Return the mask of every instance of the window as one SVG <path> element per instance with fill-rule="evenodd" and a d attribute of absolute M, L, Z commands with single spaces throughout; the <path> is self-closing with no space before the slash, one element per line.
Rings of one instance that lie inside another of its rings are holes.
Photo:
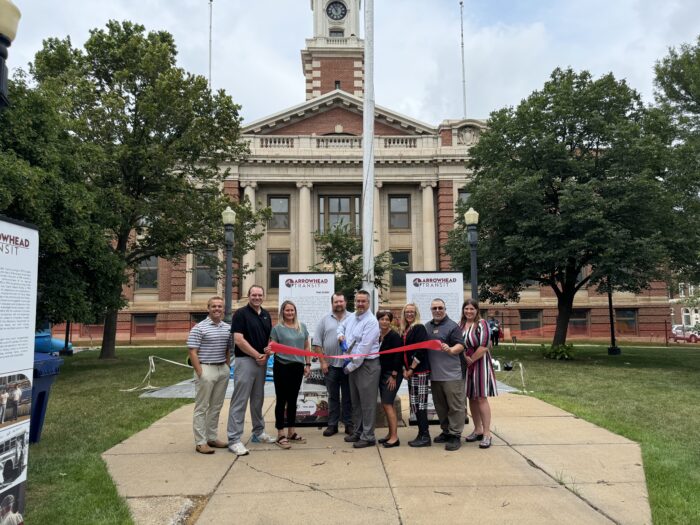
<path fill-rule="evenodd" d="M 391 254 L 392 260 L 392 264 L 398 264 L 403 267 L 400 269 L 395 269 L 392 271 L 391 284 L 392 288 L 406 288 L 406 272 L 410 270 L 410 251 L 392 251 Z"/>
<path fill-rule="evenodd" d="M 624 335 L 637 335 L 637 309 L 616 309 L 615 311 L 616 329 L 616 333 Z"/>
<path fill-rule="evenodd" d="M 389 229 L 410 229 L 410 196 L 406 195 L 389 195 Z"/>
<path fill-rule="evenodd" d="M 210 264 L 211 258 L 216 259 L 218 254 L 214 251 L 208 251 L 203 254 L 194 256 L 193 281 L 193 288 L 216 288 L 217 282 L 217 267 Z"/>
<path fill-rule="evenodd" d="M 133 335 L 155 335 L 156 331 L 156 314 L 134 314 L 132 318 L 133 327 L 132 331 Z"/>
<path fill-rule="evenodd" d="M 539 334 L 540 330 L 542 327 L 542 310 L 520 310 L 520 330 L 524 332 L 529 331 Z"/>
<path fill-rule="evenodd" d="M 272 216 L 268 224 L 268 230 L 288 230 L 290 227 L 289 196 L 284 195 L 282 196 L 268 196 L 268 206 L 271 208 Z"/>
<path fill-rule="evenodd" d="M 208 312 L 199 312 L 195 313 L 191 313 L 190 316 L 190 326 L 192 327 L 202 321 L 208 316 Z"/>
<path fill-rule="evenodd" d="M 472 194 L 468 192 L 464 189 L 459 189 L 458 192 L 458 204 L 462 203 L 467 204 Z"/>
<path fill-rule="evenodd" d="M 361 235 L 360 200 L 360 196 L 321 196 L 319 199 L 319 228 L 321 232 L 333 229 L 341 224 L 346 224 L 350 226 L 350 231 L 357 235 Z"/>
<path fill-rule="evenodd" d="M 329 36 L 332 38 L 340 38 L 344 37 L 344 30 L 340 29 L 330 29 L 329 32 Z"/>
<path fill-rule="evenodd" d="M 136 289 L 157 289 L 158 285 L 158 257 L 153 256 L 142 261 L 139 265 L 136 276 Z"/>
<path fill-rule="evenodd" d="M 680 298 L 684 298 L 685 296 L 685 283 L 679 283 L 679 296 Z"/>
<path fill-rule="evenodd" d="M 691 316 L 690 309 L 688 308 L 683 308 L 682 311 L 682 324 L 685 326 L 690 326 L 692 325 L 691 320 Z"/>
<path fill-rule="evenodd" d="M 289 252 L 269 252 L 268 261 L 268 289 L 277 289 L 279 286 L 279 275 L 282 273 L 289 273 Z"/>
<path fill-rule="evenodd" d="M 582 335 L 589 336 L 589 310 L 572 310 L 569 322 L 568 333 L 571 335 Z"/>

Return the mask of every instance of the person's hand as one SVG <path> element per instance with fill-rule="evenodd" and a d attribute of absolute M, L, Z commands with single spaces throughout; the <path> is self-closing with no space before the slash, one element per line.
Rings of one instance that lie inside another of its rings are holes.
<path fill-rule="evenodd" d="M 309 377 L 311 369 L 309 366 L 306 366 L 305 365 L 303 374 L 305 378 Z"/>
<path fill-rule="evenodd" d="M 450 352 L 450 348 L 446 343 L 442 343 L 441 346 L 441 350 L 444 352 L 448 353 Z"/>
<path fill-rule="evenodd" d="M 474 362 L 474 361 L 471 356 L 466 356 L 466 361 L 469 366 L 471 366 Z"/>
<path fill-rule="evenodd" d="M 396 381 L 395 377 L 391 376 L 387 379 L 387 381 L 386 382 L 388 390 L 391 391 L 395 390 L 396 388 Z"/>
<path fill-rule="evenodd" d="M 271 352 L 271 346 L 269 343 L 263 350 L 263 351 L 265 355 L 269 355 Z"/>
<path fill-rule="evenodd" d="M 327 362 L 323 362 L 325 363 L 321 363 L 321 370 L 323 374 L 323 375 L 327 375 L 329 371 L 329 366 Z"/>

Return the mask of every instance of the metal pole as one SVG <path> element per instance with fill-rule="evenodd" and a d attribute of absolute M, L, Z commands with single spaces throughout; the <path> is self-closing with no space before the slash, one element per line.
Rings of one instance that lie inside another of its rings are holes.
<path fill-rule="evenodd" d="M 365 49 L 363 123 L 363 178 L 362 201 L 363 275 L 362 283 L 363 289 L 369 292 L 373 300 L 372 307 L 376 310 L 376 302 L 374 284 L 374 262 L 373 243 L 374 201 L 374 116 L 375 108 L 373 79 L 374 51 L 374 40 L 373 31 L 374 27 L 373 10 L 374 0 L 367 0 L 365 4 Z"/>
<path fill-rule="evenodd" d="M 234 239 L 233 224 L 226 224 L 225 227 L 226 265 L 225 297 L 225 307 L 224 318 L 225 322 L 230 323 L 232 315 L 232 275 L 233 271 L 232 264 L 232 255 Z"/>
<path fill-rule="evenodd" d="M 209 81 L 209 85 L 210 91 L 212 88 L 212 30 L 213 8 L 213 0 L 209 0 L 209 77 L 208 75 Z"/>
<path fill-rule="evenodd" d="M 468 225 L 467 229 L 468 231 L 468 240 L 471 250 L 470 274 L 471 288 L 471 295 L 473 299 L 478 301 L 479 295 L 478 291 L 477 270 L 477 244 L 478 240 L 477 227 L 476 225 Z"/>
<path fill-rule="evenodd" d="M 466 102 L 466 75 L 465 68 L 464 45 L 463 13 L 464 3 L 460 0 L 460 11 L 461 33 L 461 48 L 462 70 L 462 80 L 463 102 L 463 118 L 466 119 L 467 117 Z"/>

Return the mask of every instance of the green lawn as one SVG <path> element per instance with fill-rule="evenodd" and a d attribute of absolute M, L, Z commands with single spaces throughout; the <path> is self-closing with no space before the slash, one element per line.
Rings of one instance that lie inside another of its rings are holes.
<path fill-rule="evenodd" d="M 606 347 L 581 347 L 576 350 L 576 359 L 571 362 L 556 362 L 543 359 L 538 349 L 520 344 L 517 350 L 502 345 L 494 351 L 495 358 L 521 361 L 525 369 L 525 385 L 528 393 L 640 443 L 642 448 L 654 522 L 658 525 L 700 523 L 700 348 L 682 346 L 665 349 L 623 347 L 623 356 L 608 357 Z M 134 348 L 118 351 L 119 358 L 112 362 L 100 362 L 96 352 L 86 352 L 67 358 L 53 387 L 41 442 L 30 447 L 28 493 L 26 521 L 33 524 L 131 523 L 126 503 L 120 499 L 100 457 L 101 453 L 188 401 L 182 400 L 138 399 L 139 393 L 124 393 L 119 390 L 136 386 L 147 371 L 147 355 L 159 355 L 183 363 L 185 348 Z M 191 376 L 187 369 L 157 362 L 157 371 L 151 382 L 162 387 Z M 499 379 L 521 388 L 519 372 L 498 373 Z"/>
<path fill-rule="evenodd" d="M 539 347 L 519 345 L 517 350 L 503 345 L 495 349 L 494 358 L 522 362 L 525 372 L 525 387 L 530 394 L 641 444 L 654 524 L 683 524 L 700 523 L 700 348 L 683 345 L 666 348 L 622 347 L 622 356 L 608 356 L 606 347 L 576 347 L 575 360 L 567 362 L 542 359 Z M 497 373 L 499 379 L 518 388 L 523 388 L 518 367 L 512 372 Z M 497 426 L 498 413 L 494 413 L 494 421 Z"/>
<path fill-rule="evenodd" d="M 187 351 L 183 348 L 138 348 L 117 350 L 118 359 L 114 361 L 99 361 L 97 351 L 82 352 L 66 358 L 51 392 L 41 442 L 30 446 L 27 496 L 25 520 L 33 525 L 131 523 L 127 505 L 118 495 L 100 454 L 167 414 L 176 408 L 191 401 L 167 399 L 139 399 L 140 392 L 119 392 L 139 384 L 148 370 L 148 355 L 158 355 L 182 363 Z M 151 381 L 155 386 L 166 386 L 190 377 L 191 370 L 156 361 L 157 370 Z"/>

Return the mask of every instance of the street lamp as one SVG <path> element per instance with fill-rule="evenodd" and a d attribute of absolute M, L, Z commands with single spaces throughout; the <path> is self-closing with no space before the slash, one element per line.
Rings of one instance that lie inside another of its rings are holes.
<path fill-rule="evenodd" d="M 224 225 L 225 233 L 226 259 L 225 303 L 225 307 L 224 318 L 225 322 L 230 323 L 232 311 L 232 255 L 234 239 L 234 227 L 236 215 L 229 205 L 222 213 L 222 220 Z"/>
<path fill-rule="evenodd" d="M 15 38 L 18 25 L 21 14 L 18 8 L 9 0 L 0 0 L 0 109 L 9 105 L 7 97 L 8 83 L 8 70 L 5 62 L 8 57 L 8 49 Z"/>
<path fill-rule="evenodd" d="M 479 296 L 478 292 L 477 269 L 477 244 L 478 240 L 477 227 L 479 215 L 471 206 L 468 211 L 464 213 L 464 218 L 467 229 L 467 237 L 471 250 L 471 261 L 470 265 L 471 275 L 471 293 L 472 299 L 478 301 Z"/>

